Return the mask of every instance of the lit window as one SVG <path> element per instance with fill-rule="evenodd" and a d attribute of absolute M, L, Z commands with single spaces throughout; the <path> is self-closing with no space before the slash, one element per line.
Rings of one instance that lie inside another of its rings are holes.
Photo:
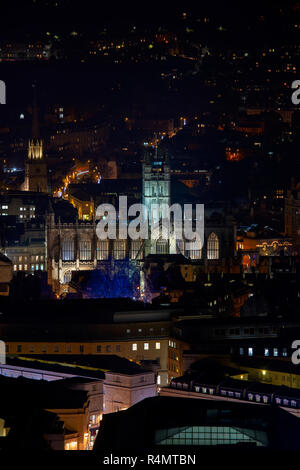
<path fill-rule="evenodd" d="M 66 445 L 65 450 L 77 450 L 77 441 L 71 441 L 70 443 L 66 443 Z"/>
<path fill-rule="evenodd" d="M 8 209 L 8 206 L 6 205 L 2 205 L 2 209 Z"/>
<path fill-rule="evenodd" d="M 114 259 L 118 260 L 119 259 L 124 259 L 126 256 L 126 241 L 124 240 L 115 240 L 114 243 L 113 247 L 113 251 Z"/>
<path fill-rule="evenodd" d="M 15 266 L 13 268 L 15 272 L 17 269 L 17 265 L 13 265 Z"/>
<path fill-rule="evenodd" d="M 142 259 L 143 255 L 143 249 L 142 251 L 143 244 L 142 240 L 132 240 L 131 243 L 131 256 L 130 254 L 131 259 Z"/>
<path fill-rule="evenodd" d="M 142 329 L 139 328 L 138 331 L 140 334 L 142 331 Z"/>
<path fill-rule="evenodd" d="M 269 356 L 269 350 L 270 349 L 266 348 L 264 350 L 264 356 Z"/>
<path fill-rule="evenodd" d="M 213 232 L 209 235 L 207 243 L 207 258 L 210 259 L 219 259 L 219 239 L 217 235 Z"/>
<path fill-rule="evenodd" d="M 107 240 L 98 240 L 97 243 L 97 260 L 104 260 L 108 259 L 109 255 L 109 241 Z"/>
<path fill-rule="evenodd" d="M 79 250 L 79 254 L 80 260 L 85 261 L 90 260 L 91 258 L 91 241 L 87 240 L 88 241 L 80 241 Z"/>
<path fill-rule="evenodd" d="M 160 350 L 160 342 L 156 342 L 155 348 L 158 350 L 159 348 Z"/>
<path fill-rule="evenodd" d="M 254 348 L 250 347 L 248 349 L 248 356 L 253 356 L 253 349 Z"/>
<path fill-rule="evenodd" d="M 202 257 L 202 250 L 200 249 L 194 249 L 190 250 L 186 250 L 186 252 L 187 256 L 188 256 L 192 259 L 201 259 Z"/>
<path fill-rule="evenodd" d="M 149 343 L 144 343 L 144 350 L 149 350 Z"/>
<path fill-rule="evenodd" d="M 161 378 L 159 374 L 157 377 L 157 384 L 160 385 L 161 383 Z"/>
<path fill-rule="evenodd" d="M 63 240 L 62 247 L 62 257 L 63 261 L 73 261 L 74 259 L 74 240 Z"/>
<path fill-rule="evenodd" d="M 283 348 L 282 352 L 282 356 L 287 357 L 287 348 Z"/>
<path fill-rule="evenodd" d="M 133 344 L 132 345 L 132 349 L 133 351 L 137 351 L 137 344 L 135 343 Z"/>
<path fill-rule="evenodd" d="M 19 264 L 19 269 L 21 272 L 22 268 L 22 264 Z"/>
<path fill-rule="evenodd" d="M 70 282 L 72 277 L 72 272 L 69 270 L 65 272 L 64 275 L 64 283 L 66 284 Z"/>
<path fill-rule="evenodd" d="M 164 240 L 158 240 L 156 243 L 156 254 L 167 254 L 168 252 L 168 241 Z"/>
<path fill-rule="evenodd" d="M 24 266 L 24 270 L 27 271 L 28 267 L 28 265 L 26 263 Z"/>
<path fill-rule="evenodd" d="M 130 334 L 129 333 L 132 331 L 130 329 L 126 329 L 126 333 Z"/>
<path fill-rule="evenodd" d="M 273 351 L 273 356 L 276 357 L 278 356 L 278 348 L 274 348 Z"/>

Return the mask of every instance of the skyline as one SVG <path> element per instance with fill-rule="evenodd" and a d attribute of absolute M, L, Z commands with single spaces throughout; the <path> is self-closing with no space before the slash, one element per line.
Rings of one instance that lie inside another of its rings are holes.
<path fill-rule="evenodd" d="M 200 465 L 205 455 L 212 466 L 216 455 L 234 465 L 267 457 L 270 465 L 280 452 L 286 461 L 300 449 L 300 375 L 299 370 L 300 306 L 300 108 L 299 104 L 300 8 L 299 1 L 207 2 L 124 4 L 62 0 L 14 0 L 1 6 L 0 61 L 0 121 L 0 454 L 28 454 L 32 462 L 41 451 L 40 464 L 52 457 L 73 467 L 66 455 L 85 456 L 87 464 L 136 466 L 177 463 Z"/>

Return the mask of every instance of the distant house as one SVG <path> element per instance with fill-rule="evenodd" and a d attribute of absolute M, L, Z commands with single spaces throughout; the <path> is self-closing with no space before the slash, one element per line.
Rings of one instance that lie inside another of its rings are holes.
<path fill-rule="evenodd" d="M 8 296 L 9 294 L 10 283 L 12 279 L 13 275 L 13 265 L 11 260 L 6 256 L 1 253 L 0 254 L 0 295 L 4 296 Z"/>

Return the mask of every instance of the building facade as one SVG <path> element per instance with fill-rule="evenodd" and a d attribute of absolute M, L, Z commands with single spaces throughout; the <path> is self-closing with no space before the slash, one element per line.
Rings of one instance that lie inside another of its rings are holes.
<path fill-rule="evenodd" d="M 42 140 L 30 140 L 28 146 L 28 151 L 27 158 L 25 162 L 25 180 L 21 188 L 25 191 L 32 191 L 46 193 L 48 192 L 47 165 L 44 157 L 43 150 L 43 144 Z"/>
<path fill-rule="evenodd" d="M 68 284 L 72 277 L 72 271 L 82 271 L 100 269 L 107 272 L 109 265 L 116 271 L 124 269 L 124 261 L 128 261 L 141 271 L 145 257 L 152 254 L 164 256 L 170 254 L 182 254 L 189 259 L 198 260 L 205 259 L 208 272 L 222 271 L 225 263 L 229 264 L 229 260 L 234 257 L 236 248 L 236 240 L 235 221 L 231 216 L 218 213 L 213 213 L 205 217 L 203 246 L 198 249 L 193 249 L 188 246 L 186 240 L 182 239 L 178 240 L 172 235 L 167 239 L 162 238 L 162 232 L 154 239 L 139 239 L 135 240 L 118 238 L 119 232 L 117 227 L 116 233 L 117 239 L 99 240 L 96 233 L 96 220 L 88 221 L 77 221 L 76 223 L 64 224 L 55 219 L 54 213 L 49 215 L 47 221 L 47 250 L 49 283 L 58 294 L 68 290 Z M 169 160 L 167 154 L 158 154 L 157 148 L 153 155 L 147 155 L 144 161 L 143 170 L 143 184 L 142 201 L 149 216 L 153 204 L 157 204 L 161 215 L 163 203 L 170 206 L 171 189 Z M 151 222 L 148 217 L 148 234 L 150 235 L 152 229 Z"/>

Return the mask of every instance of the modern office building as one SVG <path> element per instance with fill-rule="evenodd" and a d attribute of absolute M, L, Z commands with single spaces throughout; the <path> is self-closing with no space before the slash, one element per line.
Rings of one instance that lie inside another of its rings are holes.
<path fill-rule="evenodd" d="M 144 400 L 126 411 L 104 416 L 94 447 L 94 451 L 99 452 L 134 450 L 145 451 L 154 450 L 158 454 L 180 454 L 180 448 L 185 454 L 207 449 L 236 449 L 254 452 L 258 449 L 299 449 L 299 442 L 297 437 L 300 421 L 294 416 L 281 409 L 257 404 L 249 404 L 209 400 L 197 400 L 185 398 L 164 397 L 160 396 Z"/>

